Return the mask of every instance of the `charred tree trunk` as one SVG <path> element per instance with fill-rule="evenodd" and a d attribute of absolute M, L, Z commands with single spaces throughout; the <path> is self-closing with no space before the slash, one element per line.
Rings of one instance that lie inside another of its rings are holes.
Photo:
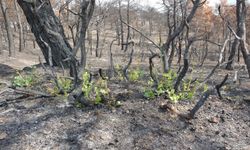
<path fill-rule="evenodd" d="M 93 13 L 95 2 L 95 0 L 87 1 L 85 0 L 81 2 L 80 11 L 80 19 L 79 30 L 77 37 L 78 37 L 77 44 L 73 50 L 70 45 L 66 39 L 62 25 L 59 20 L 55 15 L 52 8 L 50 1 L 45 1 L 41 2 L 36 0 L 36 3 L 27 2 L 23 0 L 16 0 L 21 7 L 24 13 L 34 35 L 38 44 L 41 49 L 45 59 L 48 64 L 50 64 L 50 55 L 53 61 L 53 65 L 70 67 L 70 75 L 74 77 L 74 87 L 75 89 L 78 82 L 78 77 L 80 77 L 84 69 L 86 62 L 85 40 L 86 32 L 88 25 Z M 81 47 L 81 59 L 80 70 L 77 75 L 77 70 L 76 65 L 77 67 L 78 62 L 75 57 L 76 52 Z"/>
<path fill-rule="evenodd" d="M 181 65 L 180 64 L 182 56 L 182 40 L 181 35 L 178 39 L 178 57 L 177 64 Z"/>
<path fill-rule="evenodd" d="M 113 59 L 112 49 L 113 43 L 118 39 L 114 39 L 114 41 L 113 39 L 110 45 L 109 54 L 109 75 L 108 73 L 109 79 L 113 77 L 115 72 L 114 64 Z"/>
<path fill-rule="evenodd" d="M 76 46 L 73 51 L 73 52 L 75 56 L 79 48 L 81 49 L 81 59 L 80 63 L 81 69 L 80 73 L 81 72 L 85 69 L 86 63 L 86 51 L 85 42 L 87 29 L 91 18 L 93 14 L 95 4 L 95 0 L 93 0 L 87 1 L 85 0 L 81 2 L 80 17 L 79 28 L 77 32 L 78 32 L 77 38 L 77 42 Z"/>
<path fill-rule="evenodd" d="M 208 53 L 208 42 L 207 42 L 209 38 L 207 35 L 206 37 L 205 41 L 206 40 L 204 44 L 204 48 L 202 49 L 206 50 L 202 52 L 203 54 L 202 55 L 203 57 L 201 61 L 200 67 L 202 67 L 207 57 Z M 219 46 L 219 48 L 220 48 L 220 47 Z"/>
<path fill-rule="evenodd" d="M 121 45 L 121 50 L 124 50 L 124 44 L 123 46 L 124 40 L 124 36 L 123 32 L 124 34 L 123 27 L 122 19 L 123 21 L 122 16 L 122 11 L 121 4 L 121 0 L 119 0 L 118 5 L 119 3 L 119 16 L 120 24 L 120 28 L 121 32 L 120 30 L 121 42 L 120 41 Z"/>
<path fill-rule="evenodd" d="M 244 38 L 245 41 L 245 39 L 246 35 L 245 37 L 245 32 L 246 28 L 245 25 L 246 11 L 245 0 L 237 0 L 236 7 L 237 26 L 237 33 L 236 33 L 238 37 L 243 38 Z M 233 65 L 236 52 L 238 50 L 240 42 L 238 38 L 235 38 L 235 39 L 232 46 L 228 60 L 229 61 L 226 67 L 226 69 L 231 70 L 233 69 Z"/>
<path fill-rule="evenodd" d="M 11 57 L 13 55 L 14 49 L 14 45 L 13 34 L 11 28 L 9 17 L 8 12 L 7 13 L 8 8 L 6 6 L 5 2 L 2 0 L 0 0 L 0 3 L 3 16 L 5 25 L 5 27 L 7 34 L 8 44 L 9 56 Z"/>
<path fill-rule="evenodd" d="M 121 42 L 120 33 L 120 29 L 118 21 L 119 23 L 119 20 L 115 22 L 116 29 L 115 27 L 116 31 L 116 39 L 118 39 L 117 42 L 118 42 L 118 46 L 120 46 Z"/>
<path fill-rule="evenodd" d="M 172 32 L 174 33 L 169 34 L 166 41 L 163 45 L 162 47 L 163 53 L 163 64 L 164 72 L 168 72 L 170 70 L 169 59 L 169 49 L 171 45 L 171 44 L 175 39 L 177 37 L 181 34 L 184 29 L 186 24 L 189 24 L 192 20 L 198 8 L 206 2 L 207 1 L 196 0 L 191 2 L 194 4 L 189 14 L 186 18 L 186 19 L 182 21 L 178 27 L 175 28 L 177 29 Z"/>
<path fill-rule="evenodd" d="M 128 70 L 128 69 L 132 63 L 134 51 L 134 47 L 133 46 L 129 57 L 129 61 L 127 65 L 123 68 L 123 74 L 126 80 L 129 81 Z M 133 42 L 132 44 L 134 44 Z"/>
<path fill-rule="evenodd" d="M 63 61 L 68 57 L 72 56 L 72 49 L 67 40 L 66 39 L 63 28 L 59 20 L 55 15 L 52 8 L 51 4 L 48 0 L 42 7 L 42 2 L 36 1 L 35 6 L 33 5 L 35 4 L 28 3 L 22 0 L 17 0 L 18 3 L 21 7 L 24 13 L 34 35 L 36 39 L 36 41 L 41 49 L 47 64 L 49 64 L 49 54 L 47 46 L 45 45 L 43 41 L 45 41 L 51 49 L 53 64 L 54 65 L 61 66 L 60 62 L 61 63 L 65 66 L 69 66 L 67 61 Z M 39 8 L 37 7 L 41 6 L 38 10 L 35 8 Z"/>
<path fill-rule="evenodd" d="M 248 73 L 250 79 L 250 56 L 249 52 L 247 48 L 246 39 L 246 19 L 247 11 L 246 4 L 246 0 L 237 0 L 236 7 L 237 26 L 237 32 L 235 36 L 236 37 L 233 46 L 236 42 L 237 44 L 235 48 L 233 47 L 232 48 L 229 59 L 229 63 L 227 65 L 227 69 L 231 69 L 233 68 L 232 65 L 234 60 L 234 56 L 236 52 L 237 49 L 240 49 L 243 55 L 244 60 L 247 67 Z"/>
<path fill-rule="evenodd" d="M 2 33 L 0 33 L 0 56 L 2 54 L 3 46 L 2 37 Z M 0 25 L 0 30 L 1 28 L 1 23 Z"/>
<path fill-rule="evenodd" d="M 125 45 L 126 43 L 125 48 L 125 52 L 126 52 L 128 48 L 128 44 L 130 36 L 130 28 L 131 27 L 127 26 L 127 34 L 126 41 Z M 130 0 L 128 0 L 127 5 L 127 24 L 130 24 Z"/>
<path fill-rule="evenodd" d="M 99 27 L 97 27 L 96 32 L 96 45 L 95 52 L 95 56 L 98 57 L 99 45 L 100 39 L 100 35 L 99 37 L 100 32 Z"/>
<path fill-rule="evenodd" d="M 75 24 L 67 26 L 69 27 L 72 39 L 74 47 L 76 44 L 74 31 L 74 27 L 77 25 Z"/>
<path fill-rule="evenodd" d="M 170 67 L 171 67 L 174 57 L 175 51 L 175 41 L 172 41 L 171 48 L 171 50 L 168 62 Z"/>
<path fill-rule="evenodd" d="M 17 17 L 18 22 L 19 36 L 19 52 L 21 52 L 24 48 L 24 43 L 23 28 L 21 18 L 21 17 L 19 13 L 19 8 L 17 4 L 16 0 L 14 0 L 15 9 Z"/>
<path fill-rule="evenodd" d="M 89 46 L 90 54 L 92 55 L 93 52 L 91 51 L 93 50 L 92 43 L 92 32 L 89 30 L 87 30 L 88 46 Z"/>
<path fill-rule="evenodd" d="M 184 56 L 183 61 L 184 61 L 184 65 L 176 80 L 176 82 L 174 86 L 175 92 L 178 92 L 178 88 L 182 80 L 185 76 L 188 70 L 189 66 L 189 50 L 191 45 L 194 41 L 194 39 L 190 38 L 192 39 L 188 40 L 188 43 L 186 47 L 184 52 Z"/>
<path fill-rule="evenodd" d="M 249 52 L 247 48 L 246 39 L 246 18 L 247 12 L 246 1 L 244 0 L 237 0 L 237 9 L 241 9 L 241 13 L 240 11 L 236 11 L 240 14 L 237 14 L 237 18 L 239 18 L 238 21 L 239 21 L 238 23 L 238 27 L 241 32 L 242 32 L 242 36 L 240 42 L 240 47 L 239 47 L 242 53 L 245 63 L 247 67 L 249 77 L 250 79 L 250 56 Z"/>
<path fill-rule="evenodd" d="M 236 52 L 237 48 L 238 50 L 239 42 L 239 41 L 236 37 L 234 41 L 235 42 L 233 42 L 231 50 L 229 56 L 228 60 L 229 62 L 227 64 L 226 69 L 229 70 L 233 70 L 233 65 L 234 59 Z"/>

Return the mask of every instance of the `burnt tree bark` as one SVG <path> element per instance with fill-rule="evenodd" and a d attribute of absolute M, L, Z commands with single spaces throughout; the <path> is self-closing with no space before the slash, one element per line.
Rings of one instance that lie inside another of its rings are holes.
<path fill-rule="evenodd" d="M 236 21 L 238 21 L 238 27 L 241 32 L 242 32 L 242 36 L 240 42 L 240 47 L 239 47 L 242 53 L 245 63 L 247 67 L 249 77 L 250 79 L 250 56 L 249 52 L 247 48 L 246 39 L 246 17 L 247 13 L 246 0 L 237 0 L 237 9 L 240 9 L 241 11 L 242 12 L 238 11 L 237 12 L 237 18 L 240 18 Z"/>
<path fill-rule="evenodd" d="M 93 12 L 94 12 L 95 0 L 91 0 L 87 1 L 88 0 L 84 0 L 81 2 L 80 13 L 79 12 L 80 16 L 79 28 L 77 32 L 78 32 L 76 40 L 77 38 L 77 43 L 74 49 L 72 50 L 75 56 L 79 48 L 81 49 L 81 58 L 80 63 L 81 69 L 80 73 L 81 71 L 82 73 L 85 68 L 86 64 L 86 49 L 85 44 L 88 26 L 91 18 L 92 18 Z"/>
<path fill-rule="evenodd" d="M 97 25 L 96 34 L 96 44 L 95 53 L 95 57 L 98 57 L 99 48 L 100 34 L 100 30 L 98 26 Z"/>
<path fill-rule="evenodd" d="M 118 40 L 119 39 L 115 39 L 111 41 L 109 52 L 109 74 L 108 75 L 109 79 L 113 77 L 115 72 L 115 69 L 113 60 L 112 47 L 114 42 Z"/>
<path fill-rule="evenodd" d="M 13 34 L 11 28 L 9 16 L 8 12 L 8 8 L 6 6 L 5 1 L 1 0 L 0 0 L 0 4 L 4 20 L 5 27 L 7 34 L 8 46 L 9 54 L 10 58 L 13 54 L 14 50 L 14 45 Z"/>
<path fill-rule="evenodd" d="M 79 79 L 85 67 L 86 61 L 85 39 L 86 33 L 90 19 L 93 13 L 95 2 L 95 0 L 88 0 L 90 1 L 85 0 L 81 2 L 80 9 L 80 15 L 79 13 L 80 19 L 79 28 L 77 38 L 77 43 L 73 50 L 69 43 L 66 39 L 62 25 L 58 18 L 56 16 L 52 8 L 50 1 L 47 0 L 42 2 L 36 0 L 35 3 L 25 0 L 16 0 L 21 7 L 24 13 L 38 44 L 41 49 L 47 64 L 51 64 L 51 59 L 53 64 L 53 65 L 70 67 L 70 76 L 74 77 L 74 89 L 78 88 Z M 79 48 L 81 49 L 81 58 L 79 68 L 77 68 L 78 62 L 76 58 L 76 53 Z"/>
<path fill-rule="evenodd" d="M 73 44 L 75 47 L 76 44 L 74 31 L 74 27 L 77 25 L 75 24 L 71 25 L 68 26 L 71 34 Z"/>
<path fill-rule="evenodd" d="M 121 41 L 120 44 L 121 42 L 121 50 L 124 50 L 124 44 L 123 46 L 124 40 L 124 33 L 122 19 L 123 21 L 122 12 L 121 0 L 118 1 L 119 9 L 119 14 L 120 28 L 120 33 L 121 39 L 120 37 Z"/>
<path fill-rule="evenodd" d="M 130 37 L 130 28 L 131 27 L 127 26 L 127 34 L 126 41 L 125 45 L 126 43 L 125 48 L 125 53 L 128 49 L 128 44 Z M 130 24 L 130 0 L 128 0 L 127 5 L 127 24 Z"/>
<path fill-rule="evenodd" d="M 185 76 L 188 70 L 189 66 L 189 51 L 190 47 L 194 41 L 194 38 L 190 38 L 189 40 L 188 38 L 188 43 L 185 49 L 184 54 L 183 60 L 184 64 L 184 65 L 176 80 L 176 82 L 174 86 L 175 92 L 178 92 L 178 88 L 182 80 Z"/>
<path fill-rule="evenodd" d="M 40 47 L 45 59 L 47 64 L 49 64 L 49 54 L 47 46 L 45 45 L 43 41 L 45 41 L 51 49 L 53 64 L 54 65 L 61 66 L 60 62 L 61 63 L 65 66 L 69 66 L 68 62 L 63 60 L 69 57 L 72 57 L 72 49 L 70 45 L 66 39 L 63 28 L 59 20 L 54 13 L 50 1 L 46 1 L 46 4 L 42 5 L 41 1 L 36 1 L 35 5 L 31 3 L 26 2 L 22 0 L 17 0 L 18 3 L 22 9 L 24 13 L 34 35 L 39 46 Z M 35 9 L 41 6 L 39 10 L 37 10 L 37 9 Z"/>
<path fill-rule="evenodd" d="M 229 62 L 226 67 L 226 69 L 231 70 L 233 69 L 233 65 L 235 56 L 237 50 L 240 49 L 242 53 L 246 64 L 248 63 L 249 67 L 248 71 L 250 68 L 250 63 L 248 59 L 248 54 L 245 43 L 246 37 L 246 17 L 247 13 L 246 4 L 245 5 L 246 1 L 244 0 L 237 0 L 236 7 L 237 26 L 237 33 L 236 33 L 239 38 L 236 37 L 233 43 L 228 60 Z M 249 74 L 250 76 L 250 71 Z M 240 38 L 242 39 L 239 39 Z"/>
<path fill-rule="evenodd" d="M 164 72 L 168 72 L 170 70 L 169 59 L 169 50 L 171 46 L 171 44 L 175 39 L 177 37 L 181 34 L 184 29 L 186 24 L 189 24 L 192 20 L 198 8 L 206 2 L 206 0 L 202 1 L 203 0 L 194 0 L 196 1 L 192 1 L 193 5 L 193 6 L 190 12 L 186 18 L 181 22 L 179 26 L 176 27 L 176 30 L 169 34 L 166 41 L 163 45 L 162 47 L 163 57 L 163 66 Z"/>
<path fill-rule="evenodd" d="M 0 56 L 2 54 L 3 46 L 2 37 L 2 33 L 0 33 Z M 0 30 L 2 28 L 0 23 Z"/>
<path fill-rule="evenodd" d="M 23 27 L 20 14 L 19 13 L 19 8 L 17 4 L 16 0 L 14 0 L 15 9 L 17 17 L 18 22 L 19 36 L 19 52 L 21 52 L 24 48 L 24 37 L 23 34 L 24 36 L 23 31 Z"/>
<path fill-rule="evenodd" d="M 88 45 L 91 56 L 93 52 L 91 51 L 93 51 L 92 42 L 92 32 L 89 30 L 87 30 L 87 33 Z"/>

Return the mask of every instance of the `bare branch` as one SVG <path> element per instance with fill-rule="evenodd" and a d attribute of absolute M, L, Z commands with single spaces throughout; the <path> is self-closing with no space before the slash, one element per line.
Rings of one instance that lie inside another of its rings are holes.
<path fill-rule="evenodd" d="M 121 21 L 121 22 L 128 26 L 140 34 L 149 41 L 156 47 L 160 50 L 161 50 L 161 47 L 148 37 L 140 31 L 134 27 L 128 24 L 122 20 Z"/>

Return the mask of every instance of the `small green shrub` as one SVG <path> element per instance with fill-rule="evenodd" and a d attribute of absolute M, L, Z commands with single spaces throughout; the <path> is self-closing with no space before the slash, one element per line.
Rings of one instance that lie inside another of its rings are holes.
<path fill-rule="evenodd" d="M 32 73 L 27 75 L 23 75 L 19 72 L 17 72 L 17 75 L 13 78 L 12 83 L 13 86 L 16 87 L 28 87 L 35 83 L 35 82 L 37 79 L 34 73 L 32 71 Z"/>
<path fill-rule="evenodd" d="M 84 96 L 87 100 L 91 101 L 95 104 L 101 104 L 103 102 L 104 98 L 108 97 L 110 94 L 110 89 L 109 91 L 107 80 L 100 79 L 95 82 L 90 81 L 90 74 L 87 72 L 86 71 L 83 75 L 83 79 L 82 90 L 84 94 Z"/>
<path fill-rule="evenodd" d="M 93 84 L 92 83 L 90 80 L 90 74 L 87 72 L 85 72 L 82 76 L 83 79 L 82 90 L 84 94 L 84 97 L 87 99 L 89 99 L 90 92 L 91 92 Z"/>
<path fill-rule="evenodd" d="M 175 90 L 173 89 L 169 89 L 171 90 L 167 90 L 167 93 L 169 98 L 171 102 L 176 103 L 182 98 L 183 98 L 183 94 L 181 93 L 175 93 Z"/>
<path fill-rule="evenodd" d="M 144 74 L 144 73 L 141 69 L 137 68 L 137 69 L 130 71 L 129 72 L 129 79 L 132 81 L 138 81 L 140 77 L 141 78 Z"/>
<path fill-rule="evenodd" d="M 63 91 L 69 91 L 71 89 L 72 85 L 72 81 L 69 79 L 61 77 L 58 78 L 58 83 L 60 87 L 61 87 Z"/>
<path fill-rule="evenodd" d="M 104 80 L 100 79 L 100 81 L 99 79 L 95 85 L 94 89 L 95 95 L 95 99 L 94 103 L 97 104 L 98 104 L 102 103 L 104 98 L 109 96 L 110 91 L 108 87 L 107 80 Z"/>
<path fill-rule="evenodd" d="M 84 108 L 84 105 L 82 104 L 78 101 L 77 100 L 74 104 L 75 107 L 82 109 Z"/>
<path fill-rule="evenodd" d="M 116 66 L 115 64 L 115 69 L 117 74 L 118 80 L 119 80 L 123 81 L 124 79 L 124 77 L 122 67 L 121 65 L 117 64 Z"/>
<path fill-rule="evenodd" d="M 156 89 L 154 91 L 152 88 L 148 88 L 152 85 L 152 81 L 148 83 L 149 85 L 144 92 L 144 97 L 149 98 L 147 99 L 152 99 L 156 96 L 166 95 L 169 99 L 171 102 L 176 103 L 181 100 L 186 99 L 192 99 L 195 94 L 196 85 L 195 83 L 194 87 L 191 87 L 191 80 L 188 81 L 184 80 L 181 86 L 181 90 L 179 92 L 175 92 L 174 88 L 174 84 L 176 80 L 177 76 L 177 74 L 171 70 L 167 73 L 164 73 L 160 79 L 158 85 Z"/>
<path fill-rule="evenodd" d="M 155 92 L 153 90 L 149 89 L 145 89 L 143 93 L 143 96 L 148 99 L 154 99 L 155 97 Z"/>
<path fill-rule="evenodd" d="M 206 84 L 204 84 L 203 91 L 204 92 L 208 91 L 208 85 Z"/>
<path fill-rule="evenodd" d="M 144 88 L 142 92 L 144 97 L 148 99 L 154 99 L 156 95 L 155 91 L 152 89 L 152 87 L 154 83 L 152 79 L 148 80 L 148 81 L 145 88 Z"/>
<path fill-rule="evenodd" d="M 68 92 L 72 87 L 72 81 L 69 79 L 62 77 L 57 77 L 57 80 L 58 86 L 55 85 L 57 84 L 53 82 L 55 81 L 51 81 L 51 83 L 55 84 L 53 85 L 52 89 L 51 87 L 47 87 L 47 91 L 52 95 L 59 95 L 61 91 L 62 92 L 63 91 L 65 96 L 69 95 L 68 94 Z"/>

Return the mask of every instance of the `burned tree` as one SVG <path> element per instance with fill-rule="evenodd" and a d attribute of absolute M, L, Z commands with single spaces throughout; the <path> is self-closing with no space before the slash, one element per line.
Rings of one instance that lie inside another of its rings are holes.
<path fill-rule="evenodd" d="M 49 1 L 46 1 L 46 4 L 41 3 L 40 1 L 36 1 L 36 3 L 33 3 L 27 2 L 23 0 L 17 0 L 18 3 L 21 7 L 24 13 L 34 35 L 36 39 L 36 41 L 41 49 L 47 64 L 49 64 L 49 53 L 47 48 L 43 41 L 45 41 L 49 46 L 52 49 L 51 54 L 53 62 L 53 65 L 61 66 L 61 62 L 64 66 L 68 66 L 68 61 L 64 60 L 71 57 L 73 57 L 72 53 L 72 49 L 67 40 L 66 39 L 63 28 L 59 20 L 56 16 Z M 39 8 L 41 9 L 36 9 Z"/>
<path fill-rule="evenodd" d="M 91 0 L 89 1 L 85 0 L 81 2 L 80 9 L 79 13 L 73 13 L 78 15 L 80 18 L 79 28 L 76 43 L 76 47 L 72 48 L 66 38 L 64 32 L 64 30 L 61 23 L 55 14 L 52 8 L 50 1 L 44 1 L 42 2 L 38 1 L 18 0 L 17 2 L 21 7 L 31 28 L 31 30 L 35 36 L 36 41 L 41 49 L 47 64 L 50 64 L 50 66 L 60 66 L 64 67 L 65 66 L 70 68 L 70 76 L 74 77 L 74 84 L 73 88 L 77 89 L 81 75 L 83 72 L 86 62 L 86 57 L 85 40 L 86 32 L 88 25 L 93 13 L 95 2 L 95 0 Z M 76 53 L 79 48 L 81 49 L 81 55 L 80 64 L 76 58 Z"/>
<path fill-rule="evenodd" d="M 11 27 L 11 24 L 8 12 L 8 9 L 5 2 L 6 1 L 0 0 L 0 4 L 2 13 L 3 15 L 5 28 L 7 33 L 8 44 L 9 56 L 12 56 L 14 51 L 14 44 L 13 35 Z"/>
<path fill-rule="evenodd" d="M 86 1 L 82 1 L 79 15 L 81 18 L 79 31 L 77 37 L 77 43 L 75 48 L 72 48 L 69 43 L 66 39 L 62 25 L 58 18 L 56 16 L 52 8 L 50 1 L 46 1 L 42 2 L 38 1 L 33 2 L 25 0 L 18 0 L 18 3 L 21 7 L 24 13 L 31 28 L 31 30 L 34 34 L 37 42 L 42 51 L 42 52 L 47 63 L 49 64 L 49 53 L 48 49 L 46 45 L 43 41 L 45 41 L 51 49 L 51 56 L 53 61 L 53 65 L 62 66 L 60 65 L 67 66 L 77 65 L 77 60 L 75 59 L 75 55 L 78 49 L 81 48 L 81 66 L 84 67 L 84 63 L 86 60 L 85 51 L 85 46 L 84 41 L 89 21 L 93 13 L 94 5 L 96 0 Z"/>
<path fill-rule="evenodd" d="M 17 17 L 18 22 L 19 36 L 19 52 L 21 52 L 24 48 L 24 38 L 23 27 L 21 19 L 21 15 L 19 13 L 19 8 L 17 2 L 14 0 L 14 4 Z"/>
<path fill-rule="evenodd" d="M 198 8 L 203 5 L 206 1 L 206 0 L 203 1 L 199 0 L 194 0 L 196 1 L 192 1 L 193 6 L 190 12 L 187 16 L 184 16 L 185 20 L 184 18 L 179 25 L 178 25 L 174 31 L 170 31 L 166 41 L 163 45 L 162 48 L 163 58 L 163 66 L 164 72 L 168 72 L 170 68 L 169 59 L 169 52 L 172 42 L 182 33 L 186 26 L 186 24 L 189 24 L 192 20 Z"/>
<path fill-rule="evenodd" d="M 237 48 L 238 49 L 240 49 L 243 55 L 243 56 L 245 63 L 247 66 L 249 76 L 250 78 L 250 57 L 249 52 L 247 48 L 246 39 L 246 17 L 247 13 L 246 2 L 245 0 L 237 0 L 236 7 L 237 28 L 237 32 L 233 34 L 236 36 L 235 37 L 230 54 L 228 60 L 229 61 L 226 67 L 226 69 L 232 70 L 233 68 L 233 63 Z M 232 30 L 230 26 L 228 24 L 228 27 Z M 233 30 L 232 32 L 234 32 Z"/>

